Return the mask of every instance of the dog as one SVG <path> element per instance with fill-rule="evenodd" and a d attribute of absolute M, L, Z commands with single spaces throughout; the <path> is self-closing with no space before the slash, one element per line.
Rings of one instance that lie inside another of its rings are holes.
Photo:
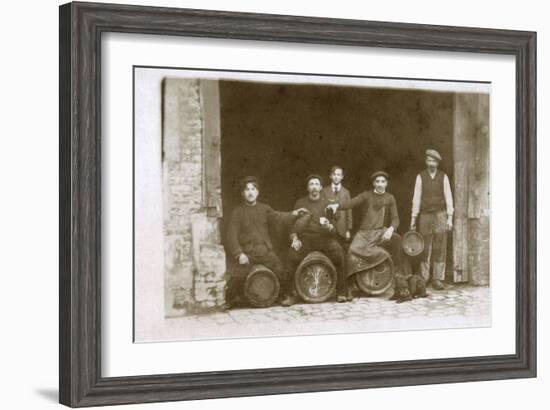
<path fill-rule="evenodd" d="M 410 291 L 408 280 L 409 276 L 413 275 L 404 276 L 406 275 L 396 274 L 394 277 L 394 292 L 390 300 L 395 300 L 398 304 L 403 302 L 412 300 L 413 298 Z"/>
<path fill-rule="evenodd" d="M 394 292 L 390 300 L 394 300 L 398 303 L 401 303 L 412 300 L 415 298 L 423 298 L 429 296 L 426 290 L 426 282 L 419 274 L 406 275 L 396 274 L 394 278 Z"/>
<path fill-rule="evenodd" d="M 413 274 L 409 279 L 409 286 L 410 292 L 413 298 L 424 298 L 429 296 L 426 290 L 426 282 L 424 278 L 418 274 Z"/>

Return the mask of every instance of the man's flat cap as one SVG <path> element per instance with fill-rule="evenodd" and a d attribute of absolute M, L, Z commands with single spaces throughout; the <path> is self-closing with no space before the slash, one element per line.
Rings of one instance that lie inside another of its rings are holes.
<path fill-rule="evenodd" d="M 379 170 L 381 171 L 379 171 L 374 172 L 371 176 L 371 181 L 376 179 L 379 176 L 383 176 L 387 181 L 389 178 L 389 176 L 387 172 Z"/>
<path fill-rule="evenodd" d="M 438 151 L 437 151 L 433 149 L 427 149 L 425 153 L 427 157 L 428 156 L 431 157 L 439 161 L 442 161 L 442 158 Z"/>
<path fill-rule="evenodd" d="M 311 174 L 307 176 L 306 180 L 306 184 L 308 184 L 311 179 L 317 179 L 319 180 L 321 185 L 323 184 L 323 180 L 321 176 L 317 174 Z"/>
<path fill-rule="evenodd" d="M 258 179 L 254 176 L 246 176 L 241 179 L 239 185 L 241 189 L 244 189 L 248 183 L 252 183 L 258 190 L 259 188 L 259 183 Z"/>

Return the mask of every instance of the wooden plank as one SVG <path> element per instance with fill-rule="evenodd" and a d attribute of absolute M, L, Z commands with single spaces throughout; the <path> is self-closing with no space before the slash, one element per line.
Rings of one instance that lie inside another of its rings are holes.
<path fill-rule="evenodd" d="M 471 163 L 469 167 L 470 181 L 470 191 L 468 207 L 468 217 L 472 219 L 479 219 L 484 213 L 488 211 L 489 205 L 488 194 L 489 196 L 489 100 L 489 96 L 481 94 L 473 94 L 466 96 L 470 102 L 469 106 L 470 114 L 471 131 L 470 136 L 472 147 Z"/>
<path fill-rule="evenodd" d="M 453 188 L 455 210 L 454 217 L 453 242 L 453 282 L 467 282 L 469 279 L 469 264 L 468 251 L 469 229 L 468 220 L 470 181 L 470 171 L 472 151 L 471 140 L 470 114 L 467 106 L 471 103 L 465 94 L 455 94 L 453 154 L 454 158 L 454 190 Z"/>
<path fill-rule="evenodd" d="M 467 204 L 467 218 L 476 218 L 476 209 L 479 209 L 478 200 L 478 185 L 475 176 L 475 165 L 479 161 L 478 157 L 479 153 L 477 149 L 478 115 L 477 111 L 478 105 L 478 96 L 475 94 L 463 94 L 459 97 L 462 103 L 460 109 L 465 125 L 465 131 L 461 138 L 468 143 L 468 152 L 466 170 L 468 177 L 468 184 L 465 192 Z"/>
<path fill-rule="evenodd" d="M 472 159 L 473 164 L 470 171 L 471 185 L 471 191 L 469 205 L 469 250 L 470 283 L 477 285 L 488 285 L 490 280 L 489 266 L 490 252 L 490 225 L 489 221 L 490 209 L 490 198 L 489 137 L 489 95 L 477 94 L 472 102 L 473 111 L 472 118 L 474 132 L 472 133 L 474 150 Z"/>
<path fill-rule="evenodd" d="M 204 203 L 209 217 L 222 217 L 221 178 L 221 143 L 220 109 L 219 84 L 217 80 L 200 80 L 200 88 L 201 104 L 203 115 L 203 176 L 203 191 Z"/>
<path fill-rule="evenodd" d="M 465 212 L 466 208 L 467 198 L 464 189 L 468 184 L 467 179 L 467 175 L 464 162 L 455 163 L 455 185 L 454 190 L 457 194 L 455 196 L 455 213 L 453 235 L 453 278 L 454 282 L 464 282 L 468 281 L 468 274 L 469 270 L 468 261 L 468 219 Z"/>
<path fill-rule="evenodd" d="M 478 150 L 484 154 L 481 158 L 477 166 L 479 178 L 481 184 L 480 199 L 480 208 L 479 217 L 488 216 L 490 211 L 490 180 L 490 102 L 489 95 L 480 95 L 479 102 L 479 108 L 480 130 Z"/>

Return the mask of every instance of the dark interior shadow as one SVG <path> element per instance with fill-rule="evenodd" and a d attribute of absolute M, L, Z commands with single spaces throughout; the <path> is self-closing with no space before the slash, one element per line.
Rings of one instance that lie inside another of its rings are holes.
<path fill-rule="evenodd" d="M 50 401 L 57 403 L 59 402 L 59 394 L 57 389 L 47 388 L 43 388 L 45 389 L 39 389 L 35 390 L 36 393 Z"/>
<path fill-rule="evenodd" d="M 338 164 L 344 168 L 344 186 L 348 188 L 352 197 L 372 188 L 369 175 L 381 168 L 390 174 L 388 191 L 395 196 L 400 220 L 399 233 L 404 235 L 410 225 L 411 206 L 416 176 L 425 166 L 424 152 L 429 146 L 437 149 L 445 159 L 442 168 L 453 182 L 454 158 L 454 94 L 449 92 L 306 84 L 280 84 L 243 81 L 220 81 L 221 173 L 223 214 L 228 216 L 242 199 L 238 191 L 238 180 L 247 175 L 255 175 L 260 181 L 260 201 L 268 204 L 277 210 L 292 210 L 297 199 L 306 195 L 305 177 L 316 172 L 329 184 L 328 176 L 331 166 Z M 270 231 L 276 251 L 284 261 L 289 247 L 288 233 L 283 224 L 279 224 Z M 449 279 L 453 276 L 453 258 L 452 235 L 448 235 L 447 263 Z M 360 225 L 361 210 L 353 211 L 355 229 Z M 221 220 L 221 235 L 225 238 L 228 217 Z"/>

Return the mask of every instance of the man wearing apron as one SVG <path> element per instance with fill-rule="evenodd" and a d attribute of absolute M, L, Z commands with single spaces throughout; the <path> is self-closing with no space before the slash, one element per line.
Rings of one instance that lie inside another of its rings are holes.
<path fill-rule="evenodd" d="M 391 256 L 397 273 L 406 274 L 410 272 L 410 266 L 403 253 L 401 237 L 396 231 L 399 225 L 399 219 L 395 197 L 390 193 L 386 191 L 389 177 L 385 171 L 378 171 L 371 175 L 373 189 L 369 189 L 351 199 L 328 205 L 333 211 L 360 208 L 362 213 L 359 229 L 352 241 L 347 254 L 347 269 L 346 276 L 350 278 L 355 274 L 375 267 L 381 264 Z"/>

